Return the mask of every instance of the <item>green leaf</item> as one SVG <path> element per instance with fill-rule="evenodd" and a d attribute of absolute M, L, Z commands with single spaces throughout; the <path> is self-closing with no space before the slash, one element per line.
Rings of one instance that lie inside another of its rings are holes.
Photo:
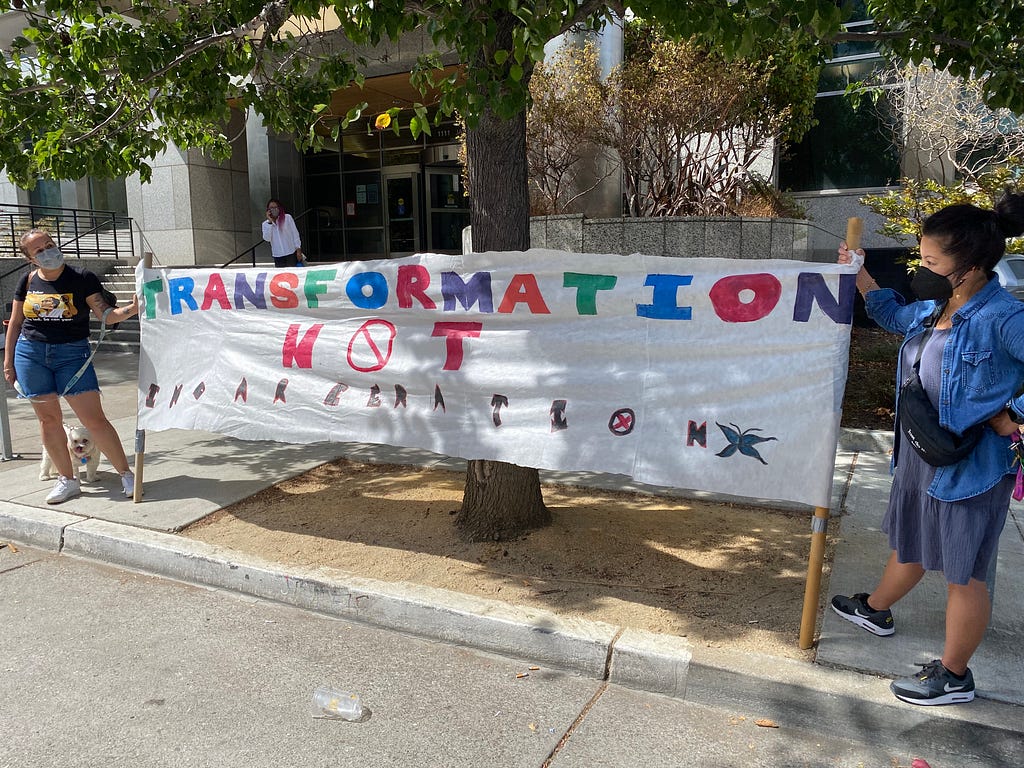
<path fill-rule="evenodd" d="M 425 21 L 400 0 L 352 0 L 346 3 L 293 0 L 286 5 L 299 24 L 272 38 L 228 36 L 212 45 L 201 42 L 253 20 L 265 2 L 175 3 L 144 0 L 133 4 L 131 22 L 99 3 L 57 0 L 28 3 L 35 11 L 0 59 L 0 165 L 19 177 L 123 173 L 142 168 L 171 141 L 224 158 L 229 150 L 223 127 L 231 104 L 255 110 L 269 129 L 314 145 L 326 135 L 309 129 L 328 114 L 334 91 L 363 82 L 376 66 L 379 42 L 400 45 L 407 31 L 423 26 L 438 48 L 471 65 L 459 75 L 425 74 L 416 85 L 438 82 L 437 111 L 448 115 L 458 109 L 472 126 L 488 109 L 503 119 L 520 119 L 530 102 L 528 86 L 546 43 L 571 23 L 581 30 L 601 28 L 612 3 L 581 4 L 578 0 L 471 0 L 429 3 L 432 16 Z M 774 97 L 764 114 L 799 113 L 793 133 L 813 118 L 802 113 L 806 77 L 785 70 L 796 61 L 810 61 L 829 47 L 843 14 L 865 4 L 824 0 L 740 0 L 734 2 L 634 0 L 631 10 L 666 31 L 666 39 L 685 39 L 698 34 L 714 54 L 748 52 L 750 67 L 789 86 L 777 88 L 790 102 Z M 866 4 L 884 38 L 885 53 L 903 60 L 948 63 L 951 73 L 989 72 L 985 101 L 1024 112 L 1024 79 L 1020 75 L 1020 51 L 1024 49 L 1024 0 L 869 0 Z M 331 46 L 317 49 L 316 67 L 299 50 L 310 45 L 301 24 L 332 8 L 340 8 L 341 32 L 360 55 Z M 60 128 L 60 135 L 44 141 L 32 133 L 32 149 L 23 149 L 26 126 Z M 777 41 L 792 29 L 800 42 L 780 51 Z M 363 117 L 364 106 L 343 116 L 341 126 Z M 649 78 L 644 87 L 652 98 L 663 82 Z M 429 131 L 430 116 L 416 113 L 420 132 Z M 716 84 L 712 78 L 704 85 L 709 95 Z M 651 112 L 641 102 L 636 114 Z M 121 117 L 104 123 L 121 108 Z"/>

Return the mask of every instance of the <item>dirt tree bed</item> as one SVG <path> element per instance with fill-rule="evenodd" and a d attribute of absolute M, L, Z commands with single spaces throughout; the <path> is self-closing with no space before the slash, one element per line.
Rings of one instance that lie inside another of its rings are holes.
<path fill-rule="evenodd" d="M 322 466 L 218 512 L 185 531 L 185 535 L 282 563 L 389 581 L 402 581 L 436 587 L 621 626 L 689 637 L 694 645 L 752 651 L 794 658 L 811 658 L 797 648 L 810 536 L 809 513 L 545 485 L 544 500 L 553 511 L 553 524 L 512 542 L 468 544 L 456 538 L 452 517 L 461 504 L 464 480 L 461 473 L 339 460 Z M 851 341 L 849 382 L 843 404 L 844 427 L 891 430 L 893 383 L 898 338 L 877 328 L 854 328 Z M 831 539 L 826 554 L 826 585 L 833 543 Z M 838 530 L 839 520 L 830 525 L 830 540 Z"/>
<path fill-rule="evenodd" d="M 544 486 L 545 501 L 553 513 L 553 524 L 513 542 L 467 544 L 456 537 L 452 518 L 460 503 L 464 479 L 460 473 L 337 460 L 213 514 L 185 531 L 186 536 L 259 556 L 270 561 L 389 581 L 411 582 L 616 625 L 688 637 L 696 645 L 742 649 L 796 658 L 810 658 L 797 648 L 809 540 L 809 514 L 753 507 L 558 486 Z"/>

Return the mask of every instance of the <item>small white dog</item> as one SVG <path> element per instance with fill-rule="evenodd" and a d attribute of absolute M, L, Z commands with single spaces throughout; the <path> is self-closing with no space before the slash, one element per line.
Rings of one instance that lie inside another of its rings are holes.
<path fill-rule="evenodd" d="M 86 475 L 86 481 L 92 483 L 95 479 L 100 457 L 100 453 L 89 432 L 84 426 L 63 424 L 64 428 L 68 438 L 67 447 L 76 477 L 80 476 L 81 471 L 84 467 Z M 55 479 L 59 474 L 45 448 L 43 446 L 39 480 Z"/>

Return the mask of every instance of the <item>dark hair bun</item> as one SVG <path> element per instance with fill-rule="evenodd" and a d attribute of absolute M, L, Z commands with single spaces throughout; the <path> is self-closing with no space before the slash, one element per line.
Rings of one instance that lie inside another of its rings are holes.
<path fill-rule="evenodd" d="M 996 203 L 994 209 L 999 226 L 1005 238 L 1016 237 L 1024 234 L 1024 195 L 1007 191 Z"/>

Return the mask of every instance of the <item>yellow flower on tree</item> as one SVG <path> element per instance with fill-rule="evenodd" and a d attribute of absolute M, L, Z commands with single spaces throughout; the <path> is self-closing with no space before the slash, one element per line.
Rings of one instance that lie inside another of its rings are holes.
<path fill-rule="evenodd" d="M 375 121 L 375 128 L 378 130 L 385 130 L 390 126 L 392 119 L 389 113 L 385 112 L 378 115 Z"/>

